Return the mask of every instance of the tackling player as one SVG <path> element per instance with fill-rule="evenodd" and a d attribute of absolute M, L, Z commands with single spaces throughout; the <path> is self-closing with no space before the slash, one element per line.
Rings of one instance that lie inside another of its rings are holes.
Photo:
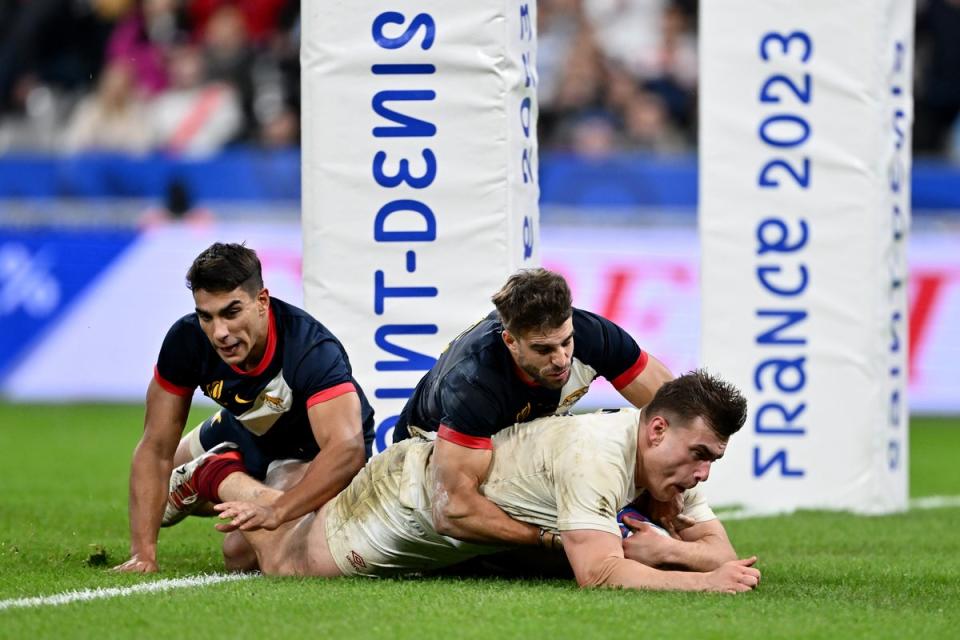
<path fill-rule="evenodd" d="M 742 592 L 756 588 L 761 574 L 753 565 L 756 558 L 738 559 L 724 529 L 696 487 L 707 480 L 712 463 L 723 456 L 729 437 L 741 428 L 746 418 L 746 400 L 732 385 L 698 370 L 666 383 L 645 409 L 547 418 L 507 428 L 492 437 L 497 452 L 481 490 L 497 508 L 535 528 L 544 546 L 563 549 L 580 586 L 616 586 L 629 588 Z M 433 486 L 437 472 L 436 452 L 440 442 L 413 437 L 374 457 L 342 493 L 316 512 L 274 531 L 243 531 L 256 550 L 262 570 L 267 574 L 332 576 L 349 575 L 381 576 L 439 568 L 504 547 L 475 544 L 441 535 L 433 525 Z M 625 557 L 616 516 L 618 508 L 645 493 L 664 503 L 682 495 L 685 515 L 695 524 L 681 531 L 681 541 L 641 531 L 633 536 L 646 547 L 659 545 L 660 562 L 643 563 Z M 215 507 L 229 523 L 217 526 L 221 531 L 243 529 L 278 491 L 264 488 L 254 502 L 240 474 L 231 474 L 204 497 L 228 501 Z M 209 471 L 203 461 L 188 468 L 196 484 L 208 486 Z M 649 565 L 664 563 L 687 570 L 662 570 Z"/>
<path fill-rule="evenodd" d="M 436 432 L 434 500 L 434 523 L 439 533 L 466 541 L 483 543 L 536 544 L 540 538 L 537 528 L 510 518 L 477 490 L 493 458 L 493 435 L 512 424 L 528 422 L 543 416 L 566 413 L 585 394 L 595 377 L 604 376 L 634 407 L 643 407 L 672 375 L 660 361 L 640 349 L 632 337 L 616 324 L 596 314 L 573 308 L 570 289 L 562 276 L 542 268 L 516 272 L 492 298 L 496 310 L 455 339 L 417 386 L 394 428 L 394 443 L 415 433 Z M 670 522 L 677 507 L 661 506 L 655 514 Z"/>
<path fill-rule="evenodd" d="M 156 572 L 158 528 L 173 524 L 199 506 L 195 493 L 168 494 L 172 469 L 216 447 L 219 452 L 238 448 L 246 469 L 254 478 L 263 478 L 272 460 L 293 458 L 309 461 L 302 479 L 272 505 L 269 516 L 257 524 L 269 529 L 317 509 L 346 486 L 370 456 L 373 433 L 373 411 L 352 375 L 350 363 L 342 345 L 324 326 L 304 311 L 270 296 L 262 281 L 260 262 L 255 252 L 241 245 L 216 243 L 196 257 L 186 276 L 196 310 L 176 321 L 165 337 L 147 393 L 143 435 L 133 454 L 129 502 L 131 558 L 115 568 L 121 571 Z M 196 387 L 222 408 L 181 439 Z M 225 541 L 224 554 L 229 568 L 245 568 L 254 560 L 246 544 L 232 545 Z M 236 460 L 236 451 L 222 457 Z"/>

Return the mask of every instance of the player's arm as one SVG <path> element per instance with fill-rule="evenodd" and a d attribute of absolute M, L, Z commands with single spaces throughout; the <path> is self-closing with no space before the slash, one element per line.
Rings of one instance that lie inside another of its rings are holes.
<path fill-rule="evenodd" d="M 624 554 L 628 558 L 652 566 L 669 566 L 694 571 L 710 571 L 736 558 L 736 553 L 719 518 L 694 524 L 679 531 L 680 539 L 663 536 L 651 530 L 649 526 L 626 516 L 623 521 L 635 532 L 623 541 Z"/>
<path fill-rule="evenodd" d="M 641 408 L 647 405 L 653 398 L 658 389 L 666 382 L 672 379 L 673 375 L 663 363 L 647 352 L 645 355 L 647 360 L 641 372 L 624 386 L 617 388 L 620 394 L 635 407 Z"/>
<path fill-rule="evenodd" d="M 679 553 L 672 558 L 668 557 L 665 562 L 686 567 L 692 570 L 706 571 L 711 570 L 737 557 L 736 553 L 724 527 L 719 519 L 713 519 L 708 521 L 695 524 L 678 532 L 684 542 L 680 542 Z"/>
<path fill-rule="evenodd" d="M 301 479 L 266 508 L 259 511 L 239 528 L 245 532 L 261 528 L 272 530 L 284 523 L 316 510 L 340 492 L 362 468 L 365 462 L 365 448 L 362 431 L 360 398 L 354 389 L 308 407 L 307 413 L 310 425 L 320 449 L 319 453 L 308 465 Z"/>
<path fill-rule="evenodd" d="M 538 544 L 540 540 L 539 529 L 535 526 L 514 520 L 496 505 L 480 493 L 479 488 L 486 477 L 493 457 L 493 450 L 489 448 L 470 448 L 438 436 L 435 442 L 431 463 L 433 467 L 432 512 L 435 530 L 440 534 L 474 543 Z"/>
<path fill-rule="evenodd" d="M 563 531 L 564 550 L 580 587 L 615 587 L 657 590 L 714 591 L 733 593 L 750 591 L 760 583 L 760 571 L 753 567 L 756 557 L 739 560 L 732 560 L 709 572 L 664 571 L 647 566 L 624 557 L 619 536 L 604 531 L 588 530 Z"/>
<path fill-rule="evenodd" d="M 154 378 L 148 386 L 145 409 L 144 432 L 134 451 L 131 468 L 129 491 L 129 513 L 131 544 L 129 560 L 114 568 L 120 571 L 143 572 L 153 572 L 158 570 L 156 555 L 157 539 L 169 487 L 169 477 L 172 470 L 174 456 L 190 409 L 192 393 L 178 394 L 164 389 Z"/>

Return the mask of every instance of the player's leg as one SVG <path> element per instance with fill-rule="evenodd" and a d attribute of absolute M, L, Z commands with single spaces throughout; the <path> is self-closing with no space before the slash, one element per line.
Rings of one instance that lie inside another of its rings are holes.
<path fill-rule="evenodd" d="M 327 504 L 321 510 L 306 515 L 271 532 L 262 530 L 242 533 L 255 550 L 261 570 L 265 575 L 279 575 L 333 577 L 338 577 L 344 574 L 333 559 L 327 542 L 326 524 Z"/>
<path fill-rule="evenodd" d="M 260 566 L 257 553 L 240 531 L 228 532 L 224 537 L 222 549 L 225 567 L 228 571 L 245 572 L 260 570 Z M 273 462 L 268 469 L 264 484 L 270 488 L 285 491 L 300 481 L 308 464 L 299 460 L 279 460 Z M 243 499 L 255 500 L 263 495 L 257 482 L 247 482 L 248 478 L 238 474 L 234 476 L 229 476 L 224 484 L 230 483 L 225 490 L 222 484 L 220 493 L 227 491 L 232 495 L 247 496 Z"/>
<path fill-rule="evenodd" d="M 175 469 L 200 456 L 208 450 L 201 445 L 200 435 L 205 426 L 209 430 L 212 425 L 220 421 L 220 409 L 181 437 L 175 454 L 173 464 Z M 189 515 L 208 517 L 216 514 L 208 503 L 194 506 Z M 163 526 L 170 526 L 180 521 L 174 514 L 164 516 Z M 220 440 L 217 444 L 225 440 Z"/>
<path fill-rule="evenodd" d="M 294 521 L 282 525 L 275 530 L 235 531 L 228 534 L 224 544 L 225 560 L 229 569 L 241 562 L 248 563 L 239 570 L 246 570 L 252 565 L 268 575 L 292 575 L 330 577 L 343 575 L 331 557 L 326 541 L 324 508 L 318 513 L 310 513 Z M 271 470 L 267 479 L 272 486 L 263 485 L 241 474 L 231 474 L 224 479 L 217 490 L 220 499 L 226 502 L 259 503 L 276 499 L 282 492 L 279 488 L 292 486 L 302 477 L 307 465 L 298 461 L 290 461 Z"/>
<path fill-rule="evenodd" d="M 424 489 L 426 464 L 430 444 L 408 440 L 371 459 L 350 484 L 320 510 L 272 531 L 258 530 L 242 534 L 255 550 L 262 572 L 271 575 L 305 575 L 331 577 L 342 575 L 381 576 L 412 572 L 448 565 L 476 554 L 494 550 L 464 543 L 455 543 L 434 531 Z M 234 482 L 224 482 L 219 489 L 220 499 L 227 500 L 249 496 L 243 486 Z M 262 487 L 258 499 L 271 500 L 273 488 Z"/>
<path fill-rule="evenodd" d="M 264 486 L 256 479 L 266 477 L 277 453 L 294 456 L 305 450 L 309 450 L 309 445 L 317 446 L 313 440 L 302 442 L 286 434 L 256 438 L 230 413 L 221 409 L 181 439 L 175 460 L 180 466 L 193 460 L 224 442 L 232 442 L 237 444 L 244 468 L 242 473 L 233 473 L 222 480 L 222 485 L 239 500 L 256 501 L 264 494 Z M 226 569 L 233 571 L 253 571 L 259 568 L 256 554 L 243 535 L 236 532 L 225 535 L 222 549 Z M 302 475 L 305 465 L 298 465 L 278 474 L 268 484 L 281 490 L 293 485 Z M 205 502 L 200 505 L 191 507 L 191 514 L 207 516 L 217 515 L 210 502 Z"/>
<path fill-rule="evenodd" d="M 184 509 L 173 495 L 173 488 L 176 483 L 176 470 L 198 458 L 214 448 L 227 442 L 236 444 L 242 456 L 244 466 L 249 474 L 256 478 L 264 478 L 269 461 L 258 448 L 253 436 L 233 415 L 224 410 L 220 409 L 182 437 L 174 457 L 175 472 L 171 474 L 171 496 L 163 520 L 163 526 L 167 527 L 177 523 L 187 514 L 207 517 L 217 515 L 210 504 L 205 502 L 189 503 Z"/>

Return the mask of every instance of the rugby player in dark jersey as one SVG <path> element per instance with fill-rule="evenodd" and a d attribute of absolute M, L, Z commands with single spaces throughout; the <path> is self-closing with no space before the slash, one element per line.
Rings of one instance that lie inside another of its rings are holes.
<path fill-rule="evenodd" d="M 640 348 L 624 330 L 605 318 L 572 307 L 571 291 L 562 276 L 541 268 L 516 272 L 492 299 L 497 310 L 456 338 L 419 383 L 394 427 L 394 442 L 419 432 L 436 432 L 434 459 L 436 473 L 432 504 L 435 529 L 441 534 L 474 543 L 542 544 L 539 528 L 515 520 L 479 493 L 493 456 L 491 436 L 509 426 L 556 413 L 566 413 L 588 390 L 596 376 L 605 376 L 628 402 L 639 408 L 647 405 L 662 384 L 673 377 L 663 364 Z M 667 505 L 655 515 L 674 516 L 680 508 Z"/>
<path fill-rule="evenodd" d="M 271 297 L 263 285 L 260 262 L 255 252 L 241 245 L 215 243 L 197 257 L 187 273 L 187 283 L 193 294 L 195 311 L 174 323 L 164 340 L 147 394 L 144 433 L 134 452 L 130 480 L 131 559 L 115 568 L 122 571 L 151 572 L 158 570 L 156 549 L 159 527 L 174 523 L 195 508 L 196 494 L 170 493 L 171 470 L 203 454 L 223 471 L 217 475 L 263 479 L 272 461 L 292 458 L 310 462 L 304 477 L 247 527 L 271 529 L 317 509 L 346 486 L 370 456 L 373 433 L 373 412 L 353 374 L 343 346 L 322 324 L 300 309 Z M 194 391 L 197 387 L 222 408 L 181 439 Z M 239 535 L 225 542 L 224 553 L 229 568 L 247 568 L 254 559 Z M 203 453 L 218 446 L 226 452 L 214 455 Z"/>

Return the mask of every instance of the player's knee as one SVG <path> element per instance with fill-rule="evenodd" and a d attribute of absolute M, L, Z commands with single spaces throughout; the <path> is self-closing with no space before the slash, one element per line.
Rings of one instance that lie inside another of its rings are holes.
<path fill-rule="evenodd" d="M 234 572 L 246 572 L 258 570 L 259 566 L 257 555 L 253 548 L 239 532 L 232 532 L 225 536 L 222 549 L 226 570 Z"/>

